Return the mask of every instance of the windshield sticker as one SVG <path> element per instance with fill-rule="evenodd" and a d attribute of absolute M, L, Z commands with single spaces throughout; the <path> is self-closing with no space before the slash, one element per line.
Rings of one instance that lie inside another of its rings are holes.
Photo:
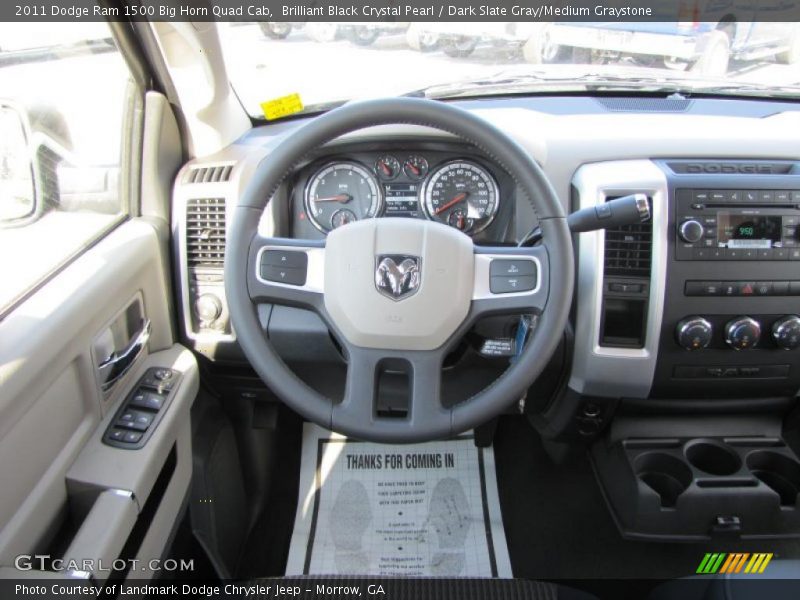
<path fill-rule="evenodd" d="M 295 93 L 261 103 L 261 107 L 265 118 L 268 120 L 274 120 L 298 113 L 303 111 L 304 107 L 299 93 Z"/>

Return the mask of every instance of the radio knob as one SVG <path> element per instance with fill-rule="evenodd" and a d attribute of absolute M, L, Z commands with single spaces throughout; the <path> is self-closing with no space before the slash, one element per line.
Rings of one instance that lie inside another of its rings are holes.
<path fill-rule="evenodd" d="M 704 232 L 703 225 L 697 220 L 691 219 L 682 223 L 679 228 L 679 235 L 685 242 L 692 243 L 696 243 L 702 239 Z"/>
<path fill-rule="evenodd" d="M 713 328 L 710 322 L 704 318 L 697 316 L 689 317 L 679 322 L 676 329 L 676 337 L 679 345 L 688 350 L 697 350 L 705 348 L 709 345 L 712 339 L 713 332 Z"/>
<path fill-rule="evenodd" d="M 772 335 L 775 342 L 779 347 L 788 350 L 793 350 L 800 347 L 800 316 L 794 315 L 790 315 L 780 319 L 773 324 L 772 331 Z"/>
<path fill-rule="evenodd" d="M 750 317 L 743 316 L 735 319 L 727 323 L 725 327 L 725 342 L 735 350 L 744 350 L 752 348 L 758 343 L 761 333 L 761 328 L 759 323 Z"/>
<path fill-rule="evenodd" d="M 197 298 L 195 305 L 195 310 L 198 317 L 204 322 L 211 323 L 220 317 L 222 313 L 222 305 L 219 299 L 216 295 L 210 293 L 206 293 Z"/>

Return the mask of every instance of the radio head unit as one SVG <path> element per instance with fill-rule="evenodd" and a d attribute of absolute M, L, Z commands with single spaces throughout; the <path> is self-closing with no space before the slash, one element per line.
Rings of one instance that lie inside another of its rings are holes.
<path fill-rule="evenodd" d="M 800 260 L 800 241 L 798 226 L 800 219 L 800 190 L 690 190 L 676 190 L 677 203 L 676 226 L 676 260 Z"/>

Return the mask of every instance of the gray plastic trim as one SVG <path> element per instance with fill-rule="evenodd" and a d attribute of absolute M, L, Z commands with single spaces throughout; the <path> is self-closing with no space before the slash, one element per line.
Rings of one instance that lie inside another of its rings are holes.
<path fill-rule="evenodd" d="M 589 164 L 582 166 L 575 174 L 573 183 L 578 193 L 581 210 L 605 202 L 607 197 L 643 193 L 652 198 L 653 245 L 649 303 L 644 347 L 640 349 L 608 348 L 599 345 L 603 286 L 605 231 L 583 232 L 579 239 L 575 346 L 569 387 L 581 394 L 609 397 L 647 398 L 653 383 L 662 324 L 666 278 L 667 257 L 668 188 L 666 174 L 651 160 L 632 160 Z"/>

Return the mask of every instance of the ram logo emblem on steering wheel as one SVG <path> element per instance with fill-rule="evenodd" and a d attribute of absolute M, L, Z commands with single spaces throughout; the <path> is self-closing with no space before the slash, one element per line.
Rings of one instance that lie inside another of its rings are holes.
<path fill-rule="evenodd" d="M 402 255 L 379 255 L 376 260 L 375 284 L 379 292 L 394 301 L 398 301 L 416 293 L 420 285 L 421 275 L 421 257 Z"/>

